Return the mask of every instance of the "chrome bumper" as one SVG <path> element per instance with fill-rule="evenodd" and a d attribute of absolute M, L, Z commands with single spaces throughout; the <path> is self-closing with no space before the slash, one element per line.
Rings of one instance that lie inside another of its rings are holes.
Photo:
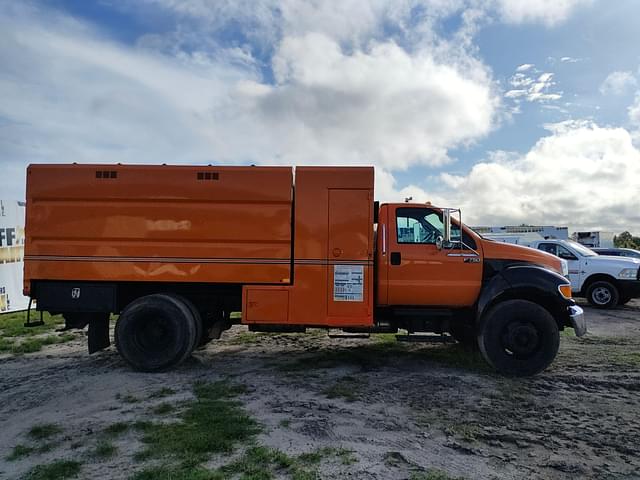
<path fill-rule="evenodd" d="M 587 333 L 587 326 L 585 318 L 583 309 L 578 306 L 574 305 L 569 307 L 568 307 L 571 324 L 575 332 L 576 336 L 581 337 Z"/>

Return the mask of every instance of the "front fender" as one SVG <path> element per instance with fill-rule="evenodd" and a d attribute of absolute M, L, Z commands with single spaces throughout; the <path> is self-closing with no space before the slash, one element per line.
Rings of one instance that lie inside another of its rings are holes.
<path fill-rule="evenodd" d="M 565 299 L 560 293 L 558 289 L 560 285 L 569 283 L 566 278 L 550 270 L 534 265 L 513 265 L 504 268 L 487 280 L 481 291 L 477 305 L 477 320 L 480 321 L 486 311 L 492 306 L 498 302 L 509 299 L 524 299 L 540 304 L 550 311 L 560 326 L 571 326 L 568 308 L 576 303 L 571 300 Z"/>

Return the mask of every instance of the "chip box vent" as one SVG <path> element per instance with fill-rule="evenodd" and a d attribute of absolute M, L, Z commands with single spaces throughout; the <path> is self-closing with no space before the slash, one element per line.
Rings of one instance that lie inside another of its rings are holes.
<path fill-rule="evenodd" d="M 219 173 L 217 172 L 197 172 L 197 179 L 200 180 L 219 180 Z"/>
<path fill-rule="evenodd" d="M 117 177 L 117 171 L 105 171 L 99 170 L 95 172 L 95 177 L 99 179 L 116 179 Z"/>

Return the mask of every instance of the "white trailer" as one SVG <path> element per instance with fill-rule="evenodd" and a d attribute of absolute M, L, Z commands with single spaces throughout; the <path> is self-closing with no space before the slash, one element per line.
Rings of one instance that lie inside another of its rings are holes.
<path fill-rule="evenodd" d="M 0 200 L 0 314 L 27 309 L 29 298 L 24 296 L 22 292 L 23 286 L 23 262 L 25 237 L 24 233 L 25 219 L 25 206 L 24 202 L 5 200 Z"/>
<path fill-rule="evenodd" d="M 573 239 L 584 246 L 591 248 L 612 248 L 615 246 L 613 240 L 615 235 L 614 232 L 600 231 L 585 231 L 581 232 L 575 232 L 573 235 Z"/>

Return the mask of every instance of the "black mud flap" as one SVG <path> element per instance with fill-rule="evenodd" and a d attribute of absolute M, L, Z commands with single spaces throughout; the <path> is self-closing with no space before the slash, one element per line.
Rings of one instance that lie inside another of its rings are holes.
<path fill-rule="evenodd" d="M 88 346 L 89 354 L 92 354 L 110 346 L 109 325 L 109 316 L 108 312 L 103 314 L 92 314 L 92 317 L 89 321 L 88 336 Z"/>

